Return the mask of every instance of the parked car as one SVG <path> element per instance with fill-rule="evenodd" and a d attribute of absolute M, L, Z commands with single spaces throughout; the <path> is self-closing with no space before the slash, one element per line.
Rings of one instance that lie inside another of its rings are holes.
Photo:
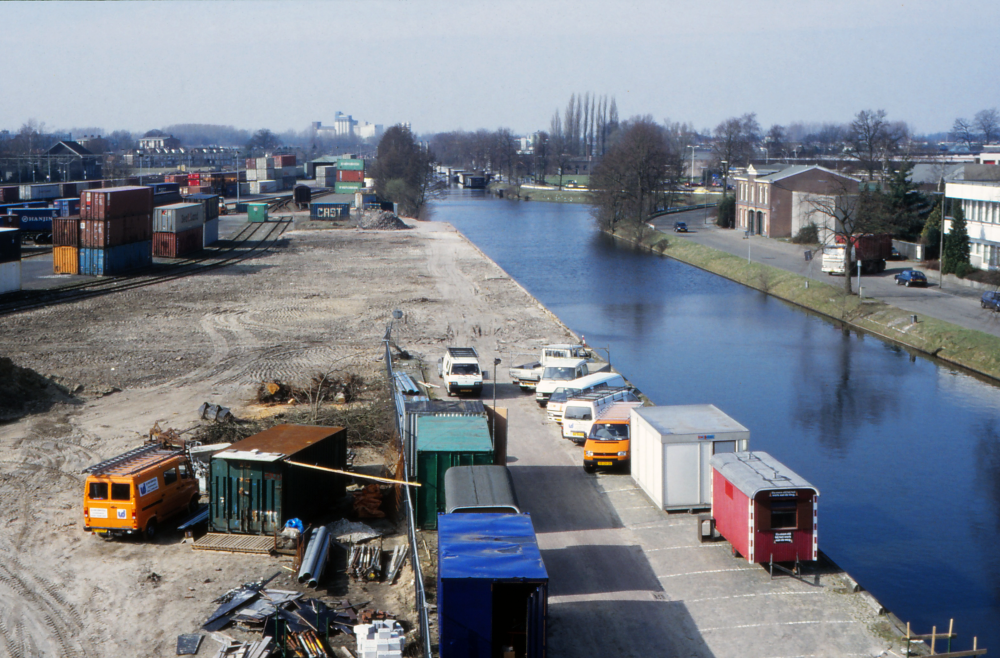
<path fill-rule="evenodd" d="M 981 299 L 981 308 L 988 309 L 995 311 L 1000 311 L 1000 291 L 987 291 L 982 294 Z"/>
<path fill-rule="evenodd" d="M 675 221 L 673 228 L 674 232 L 688 232 L 688 228 L 685 221 Z"/>
<path fill-rule="evenodd" d="M 896 274 L 894 278 L 895 278 L 897 285 L 904 285 L 908 287 L 913 286 L 922 286 L 926 287 L 927 283 L 926 276 L 921 272 L 916 270 L 908 269 Z"/>
<path fill-rule="evenodd" d="M 896 247 L 892 247 L 891 252 L 888 259 L 889 260 L 899 261 L 906 260 L 906 256 L 899 252 Z"/>

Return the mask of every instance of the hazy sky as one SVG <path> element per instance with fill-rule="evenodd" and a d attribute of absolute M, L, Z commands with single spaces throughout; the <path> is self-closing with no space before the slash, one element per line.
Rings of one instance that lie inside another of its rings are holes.
<path fill-rule="evenodd" d="M 892 120 L 905 120 L 920 133 L 949 129 L 956 116 L 970 117 L 979 110 L 1000 105 L 997 86 L 1000 2 L 971 0 L 892 2 L 876 0 L 553 1 L 512 2 L 467 0 L 459 2 L 365 0 L 316 2 L 0 2 L 0 39 L 5 62 L 0 77 L 0 128 L 15 130 L 31 118 L 51 128 L 96 127 L 142 131 L 175 123 L 216 123 L 250 129 L 303 130 L 315 119 L 331 124 L 335 110 L 384 126 L 409 121 L 416 132 L 508 127 L 519 133 L 548 128 L 553 111 L 564 108 L 572 92 L 615 95 L 622 118 L 639 113 L 693 123 L 699 129 L 712 127 L 729 116 L 755 111 L 762 126 L 797 121 L 848 121 L 860 109 L 885 108 Z"/>

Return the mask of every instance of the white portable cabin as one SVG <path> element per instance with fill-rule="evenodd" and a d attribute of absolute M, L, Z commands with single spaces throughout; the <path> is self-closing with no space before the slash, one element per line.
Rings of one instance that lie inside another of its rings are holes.
<path fill-rule="evenodd" d="M 636 407 L 631 410 L 631 473 L 634 480 L 656 505 L 665 510 L 685 510 L 711 507 L 711 469 L 709 461 L 714 454 L 747 451 L 749 447 L 749 430 L 711 404 L 695 405 Z"/>

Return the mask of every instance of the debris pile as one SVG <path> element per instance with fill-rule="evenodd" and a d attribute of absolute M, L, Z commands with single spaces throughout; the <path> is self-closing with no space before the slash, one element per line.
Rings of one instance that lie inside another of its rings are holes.
<path fill-rule="evenodd" d="M 370 210 L 363 213 L 358 222 L 358 226 L 363 229 L 386 230 L 408 229 L 410 227 L 400 220 L 396 215 L 391 212 L 379 210 Z"/>
<path fill-rule="evenodd" d="M 352 373 L 343 376 L 317 372 L 312 378 L 308 385 L 302 386 L 287 383 L 276 380 L 260 383 L 256 394 L 257 402 L 261 404 L 281 404 L 334 402 L 340 404 L 354 402 L 365 388 L 364 378 L 359 375 Z"/>
<path fill-rule="evenodd" d="M 69 391 L 31 369 L 18 366 L 9 358 L 3 357 L 0 361 L 0 420 L 10 420 L 20 416 L 29 406 L 33 407 L 69 399 Z"/>
<path fill-rule="evenodd" d="M 352 505 L 354 510 L 360 518 L 385 518 L 385 513 L 381 510 L 382 500 L 382 494 L 379 485 L 373 483 L 365 486 L 359 491 L 355 492 Z"/>
<path fill-rule="evenodd" d="M 382 568 L 382 551 L 379 546 L 369 545 L 352 545 L 348 557 L 348 571 L 355 579 L 370 582 L 375 582 L 381 580 Z"/>

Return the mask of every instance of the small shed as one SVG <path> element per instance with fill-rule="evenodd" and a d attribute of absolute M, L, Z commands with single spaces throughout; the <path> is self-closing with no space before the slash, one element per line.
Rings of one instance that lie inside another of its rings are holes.
<path fill-rule="evenodd" d="M 445 472 L 445 497 L 447 513 L 511 513 L 520 514 L 520 510 L 509 469 L 503 465 L 478 465 L 474 466 L 453 466 Z"/>
<path fill-rule="evenodd" d="M 757 451 L 714 455 L 711 459 L 713 474 L 712 497 L 712 515 L 719 533 L 731 543 L 733 549 L 752 563 L 815 561 L 818 554 L 817 517 L 818 489 L 765 452 Z"/>
<path fill-rule="evenodd" d="M 440 516 L 438 536 L 438 580 L 437 599 L 439 622 L 439 649 L 441 658 L 464 658 L 514 655 L 518 658 L 543 658 L 546 651 L 548 577 L 529 514 L 449 514 Z M 513 654 L 502 653 L 507 646 L 513 649 Z"/>
<path fill-rule="evenodd" d="M 435 416 L 419 416 L 416 420 L 416 442 L 417 448 L 416 479 L 422 486 L 417 489 L 416 517 L 419 526 L 428 529 L 436 529 L 438 513 L 446 511 L 444 482 L 446 470 L 454 466 L 494 464 L 494 452 L 486 418 L 474 416 L 443 417 Z"/>
<path fill-rule="evenodd" d="M 631 473 L 634 480 L 656 505 L 665 510 L 707 509 L 711 506 L 710 458 L 715 454 L 748 450 L 749 430 L 711 404 L 697 405 L 638 407 L 631 410 Z"/>
<path fill-rule="evenodd" d="M 295 425 L 278 425 L 233 444 L 212 456 L 210 468 L 209 497 L 210 526 L 212 531 L 248 534 L 271 534 L 281 531 L 287 519 L 299 517 L 307 520 L 324 511 L 345 494 L 346 476 L 298 465 L 303 464 L 341 470 L 346 468 L 347 438 L 345 428 Z"/>

